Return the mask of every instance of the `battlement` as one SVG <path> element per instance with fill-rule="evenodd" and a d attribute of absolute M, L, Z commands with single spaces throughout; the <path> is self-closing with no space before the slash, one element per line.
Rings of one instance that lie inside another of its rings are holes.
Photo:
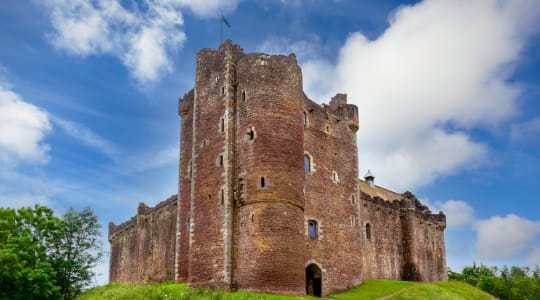
<path fill-rule="evenodd" d="M 181 118 L 178 185 L 178 194 L 152 207 L 139 203 L 136 216 L 119 225 L 109 224 L 109 240 L 111 244 L 110 281 L 143 282 L 173 280 L 191 285 L 228 290 L 247 290 L 276 293 L 326 295 L 358 284 L 365 279 L 398 279 L 432 281 L 445 280 L 444 230 L 446 221 L 443 213 L 433 214 L 410 192 L 400 194 L 378 186 L 367 175 L 367 182 L 358 179 L 358 149 L 356 135 L 359 125 L 358 106 L 348 103 L 347 94 L 338 93 L 325 104 L 317 104 L 304 94 L 302 73 L 295 55 L 272 55 L 261 53 L 245 53 L 241 47 L 227 40 L 216 49 L 204 48 L 196 54 L 195 86 L 178 100 L 178 113 Z"/>
<path fill-rule="evenodd" d="M 115 237 L 132 229 L 136 227 L 139 222 L 139 220 L 144 219 L 149 216 L 164 209 L 169 209 L 168 206 L 177 206 L 177 195 L 172 195 L 167 199 L 157 204 L 156 206 L 152 207 L 147 206 L 144 202 L 140 202 L 138 206 L 137 215 L 122 223 L 116 226 L 113 222 L 109 222 L 108 227 L 108 237 L 110 241 Z"/>

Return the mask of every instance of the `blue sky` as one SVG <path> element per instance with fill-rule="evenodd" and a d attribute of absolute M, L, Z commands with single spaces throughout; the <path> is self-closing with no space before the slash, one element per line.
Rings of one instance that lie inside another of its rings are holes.
<path fill-rule="evenodd" d="M 18 207 L 44 203 L 62 214 L 69 207 L 93 207 L 103 225 L 105 248 L 107 222 L 121 223 L 135 214 L 138 201 L 153 205 L 177 192 L 179 129 L 176 100 L 193 86 L 195 55 L 200 48 L 218 46 L 221 10 L 233 28 L 224 28 L 224 36 L 241 45 L 247 52 L 296 53 L 304 74 L 304 89 L 309 97 L 322 104 L 337 92 L 343 92 L 359 107 L 360 125 L 358 137 L 360 177 L 371 168 L 378 184 L 399 191 L 411 190 L 435 211 L 444 210 L 448 220 L 446 235 L 448 265 L 455 271 L 474 261 L 492 265 L 540 265 L 540 205 L 538 189 L 540 174 L 540 4 L 536 1 L 345 1 L 291 1 L 101 0 L 61 0 L 39 1 L 1 0 L 0 5 L 0 206 Z M 107 261 L 98 267 L 100 284 L 107 280 Z"/>

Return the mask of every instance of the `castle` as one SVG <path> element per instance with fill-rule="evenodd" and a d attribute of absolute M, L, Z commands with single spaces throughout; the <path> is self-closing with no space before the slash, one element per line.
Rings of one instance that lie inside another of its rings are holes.
<path fill-rule="evenodd" d="M 155 282 L 169 280 L 214 288 L 319 296 L 344 290 L 367 279 L 395 279 L 425 281 L 446 280 L 444 233 L 446 218 L 443 213 L 433 214 L 409 192 L 399 194 L 376 185 L 370 172 L 363 181 L 358 179 L 358 159 L 356 133 L 359 127 L 357 107 L 348 103 L 346 94 L 336 94 L 327 105 L 320 105 L 307 98 L 303 91 L 302 75 L 294 54 L 286 56 L 244 52 L 239 46 L 227 41 L 217 49 L 203 49 L 197 54 L 195 87 L 178 101 L 178 112 L 181 118 L 181 138 L 178 194 L 152 208 L 140 203 L 136 217 L 120 225 L 109 224 L 110 258 L 110 281 L 135 282 Z"/>

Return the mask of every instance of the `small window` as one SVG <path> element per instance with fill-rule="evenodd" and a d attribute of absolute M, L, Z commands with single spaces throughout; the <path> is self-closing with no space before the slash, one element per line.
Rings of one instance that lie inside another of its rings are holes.
<path fill-rule="evenodd" d="M 260 187 L 263 188 L 266 186 L 265 177 L 260 177 Z"/>
<path fill-rule="evenodd" d="M 336 171 L 333 171 L 331 177 L 332 182 L 337 184 L 338 182 L 339 184 L 339 177 Z"/>
<path fill-rule="evenodd" d="M 242 93 L 242 99 L 244 103 L 246 100 L 246 93 L 244 90 Z"/>
<path fill-rule="evenodd" d="M 305 128 L 307 125 L 307 113 L 305 112 L 303 112 L 303 124 Z"/>
<path fill-rule="evenodd" d="M 354 193 L 351 198 L 351 203 L 354 205 L 356 205 L 356 199 Z"/>
<path fill-rule="evenodd" d="M 222 93 L 224 96 L 225 92 L 225 87 L 222 87 Z"/>
<path fill-rule="evenodd" d="M 304 169 L 306 173 L 310 173 L 311 171 L 311 160 L 309 156 L 308 155 L 304 155 Z"/>
<path fill-rule="evenodd" d="M 354 227 L 356 224 L 355 216 L 353 215 L 351 215 L 350 218 L 350 223 L 351 227 Z"/>
<path fill-rule="evenodd" d="M 246 134 L 248 139 L 251 140 L 253 140 L 255 136 L 255 133 L 253 127 L 252 127 L 250 128 L 249 128 Z"/>
<path fill-rule="evenodd" d="M 224 195 L 224 191 L 222 188 L 220 191 L 220 201 L 221 205 L 224 205 L 224 197 L 225 199 Z"/>
<path fill-rule="evenodd" d="M 367 240 L 371 240 L 371 227 L 370 223 L 366 223 L 365 228 L 366 234 L 366 238 Z"/>
<path fill-rule="evenodd" d="M 219 160 L 220 166 L 223 166 L 224 162 L 224 160 L 223 155 L 220 155 Z"/>
<path fill-rule="evenodd" d="M 224 118 L 221 118 L 221 122 L 220 127 L 221 132 L 224 132 L 225 130 L 225 122 Z"/>
<path fill-rule="evenodd" d="M 313 239 L 317 239 L 318 237 L 318 226 L 316 221 L 314 220 L 308 220 L 308 236 Z"/>

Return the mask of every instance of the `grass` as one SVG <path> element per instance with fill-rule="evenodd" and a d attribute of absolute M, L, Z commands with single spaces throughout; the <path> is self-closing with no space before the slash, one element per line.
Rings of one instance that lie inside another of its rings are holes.
<path fill-rule="evenodd" d="M 379 298 L 396 292 L 409 287 L 420 284 L 416 282 L 403 281 L 391 280 L 365 280 L 361 285 L 357 286 L 346 292 L 338 294 L 329 295 L 328 297 L 331 298 L 343 300 L 370 300 Z"/>
<path fill-rule="evenodd" d="M 447 300 L 496 300 L 496 298 L 476 288 L 464 283 L 454 281 L 430 283 L 423 283 L 389 280 L 366 280 L 364 283 L 346 292 L 325 296 L 329 298 L 344 300 L 372 300 L 391 295 L 388 300 L 407 300 L 411 299 L 418 300 L 428 299 Z M 301 299 L 318 299 L 311 297 L 300 297 L 257 293 L 212 291 L 199 288 L 195 289 L 190 288 L 184 283 L 180 284 L 170 283 L 143 285 L 114 283 L 90 289 L 79 296 L 76 300 L 92 300 L 96 299 L 113 300 L 182 300 L 192 299 L 197 300 L 201 299 L 232 300 L 240 299 L 251 300 L 278 300 Z"/>
<path fill-rule="evenodd" d="M 195 289 L 190 288 L 184 283 L 179 284 L 171 283 L 140 285 L 120 283 L 112 283 L 104 286 L 96 287 L 88 290 L 75 299 L 80 300 L 92 300 L 96 299 L 111 300 L 186 300 L 190 299 L 197 300 L 202 299 L 229 300 L 243 299 L 248 300 L 278 300 L 301 299 L 317 299 L 310 297 L 299 297 L 267 294 L 244 292 L 234 292 L 212 291 L 199 288 Z"/>
<path fill-rule="evenodd" d="M 463 282 L 451 281 L 447 282 L 439 282 L 428 284 L 421 284 L 409 289 L 403 291 L 388 299 L 397 300 L 407 300 L 411 299 L 418 300 L 429 299 L 452 300 L 496 300 L 497 298 L 481 290 Z"/>

